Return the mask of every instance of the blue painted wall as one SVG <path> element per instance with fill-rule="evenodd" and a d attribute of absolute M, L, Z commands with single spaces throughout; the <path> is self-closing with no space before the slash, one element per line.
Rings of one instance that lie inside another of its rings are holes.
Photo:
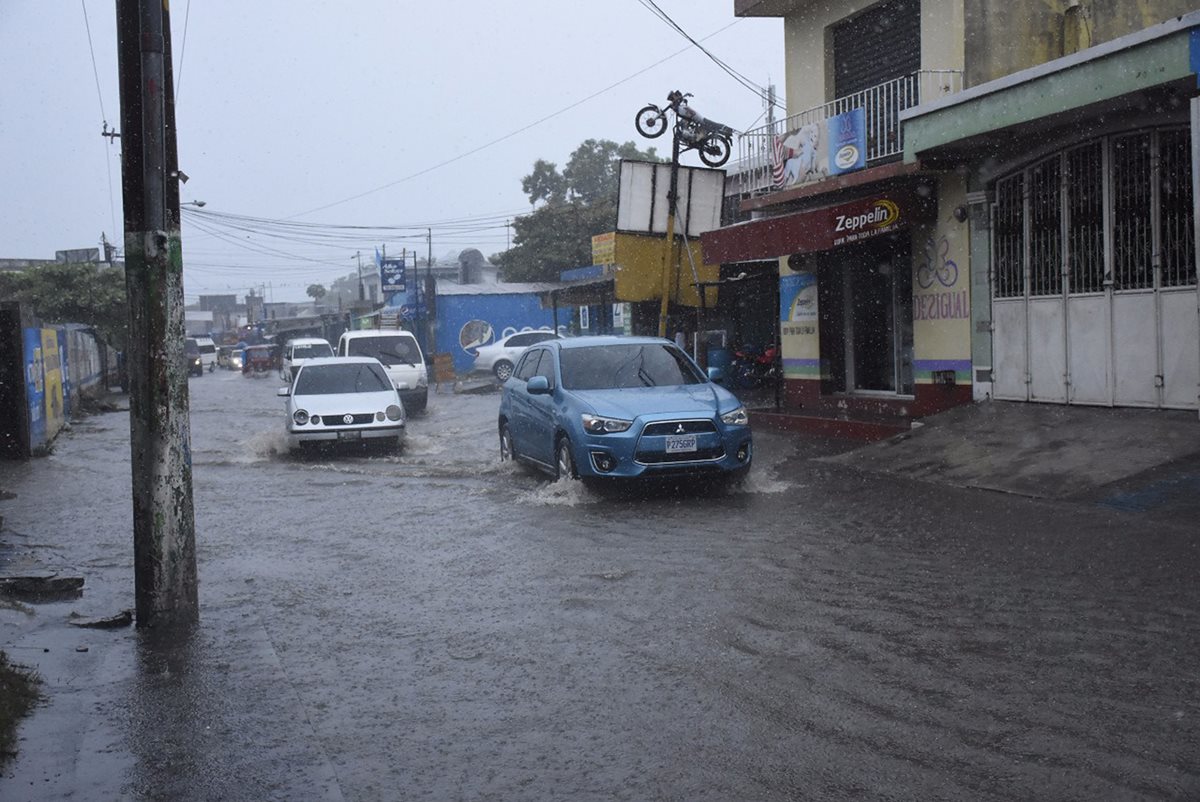
<path fill-rule="evenodd" d="M 512 332 L 527 329 L 551 329 L 553 325 L 553 310 L 542 308 L 535 293 L 515 293 L 502 295 L 437 295 L 437 352 L 453 354 L 455 371 L 466 374 L 471 368 L 475 357 L 475 348 L 492 342 Z M 571 310 L 559 309 L 560 323 L 565 323 Z"/>

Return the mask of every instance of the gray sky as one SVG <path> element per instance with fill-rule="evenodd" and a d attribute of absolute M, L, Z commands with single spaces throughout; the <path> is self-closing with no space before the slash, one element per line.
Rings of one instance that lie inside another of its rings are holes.
<path fill-rule="evenodd" d="M 354 272 L 356 250 L 367 259 L 384 243 L 390 255 L 406 247 L 425 253 L 424 227 L 432 227 L 434 256 L 473 246 L 490 255 L 506 247 L 504 220 L 529 210 L 519 182 L 539 157 L 562 165 L 585 138 L 629 140 L 669 153 L 670 139 L 642 140 L 632 126 L 636 109 L 676 88 L 695 93 L 694 108 L 741 131 L 762 123 L 762 101 L 636 0 L 590 3 L 549 0 L 450 3 L 373 0 L 340 3 L 269 0 L 176 0 L 171 5 L 181 169 L 190 176 L 181 197 L 207 202 L 204 211 L 302 223 L 419 228 L 406 240 L 402 231 L 330 236 L 319 229 L 254 225 L 245 230 L 184 215 L 185 294 L 190 303 L 201 293 L 236 292 L 264 284 L 272 300 L 304 300 L 305 287 Z M 53 258 L 56 249 L 97 247 L 101 231 L 122 248 L 119 147 L 100 136 L 102 121 L 119 128 L 114 0 L 0 0 L 0 217 L 4 224 L 0 258 Z M 783 84 L 782 23 L 779 19 L 736 19 L 732 0 L 658 0 L 658 5 L 706 48 L 757 85 Z"/>

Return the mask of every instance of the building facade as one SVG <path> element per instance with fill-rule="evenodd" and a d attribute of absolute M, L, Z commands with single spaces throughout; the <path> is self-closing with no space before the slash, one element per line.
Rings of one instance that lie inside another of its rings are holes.
<path fill-rule="evenodd" d="M 1190 45 L 1191 16 L 1175 19 L 1177 2 L 1125 4 L 1112 0 L 905 0 L 822 2 L 803 0 L 736 0 L 735 15 L 784 18 L 788 110 L 801 110 L 741 137 L 743 208 L 753 219 L 702 236 L 705 262 L 765 264 L 778 273 L 782 384 L 777 423 L 872 438 L 907 428 L 912 419 L 985 397 L 1038 401 L 1196 407 L 1196 277 L 1189 100 L 1196 88 Z"/>

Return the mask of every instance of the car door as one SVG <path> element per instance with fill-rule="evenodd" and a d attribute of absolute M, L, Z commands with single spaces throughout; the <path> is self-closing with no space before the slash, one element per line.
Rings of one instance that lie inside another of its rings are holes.
<path fill-rule="evenodd" d="M 558 427 L 554 399 L 554 391 L 557 386 L 555 363 L 555 352 L 545 348 L 540 348 L 535 351 L 541 355 L 536 367 L 532 375 L 546 377 L 552 393 L 535 395 L 526 394 L 529 406 L 528 439 L 534 445 L 529 455 L 547 464 L 553 464 L 554 456 L 554 436 Z"/>
<path fill-rule="evenodd" d="M 531 455 L 527 443 L 530 406 L 525 386 L 537 365 L 539 354 L 525 354 L 518 362 L 505 389 L 509 399 L 509 411 L 510 415 L 508 423 L 516 451 L 524 455 Z"/>

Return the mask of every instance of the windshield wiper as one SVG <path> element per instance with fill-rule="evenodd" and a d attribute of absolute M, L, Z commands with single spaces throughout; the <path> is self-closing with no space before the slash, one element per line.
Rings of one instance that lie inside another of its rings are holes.
<path fill-rule="evenodd" d="M 642 381 L 645 386 L 656 386 L 656 382 L 654 380 L 643 367 L 639 367 L 636 375 Z"/>

